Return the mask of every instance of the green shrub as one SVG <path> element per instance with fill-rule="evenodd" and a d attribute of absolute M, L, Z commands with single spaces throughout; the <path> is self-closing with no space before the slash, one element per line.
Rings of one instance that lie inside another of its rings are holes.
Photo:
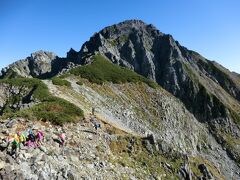
<path fill-rule="evenodd" d="M 78 67 L 71 70 L 70 69 L 70 73 L 80 77 L 88 79 L 91 82 L 99 84 L 102 84 L 107 81 L 110 82 L 116 83 L 137 82 L 143 82 L 147 84 L 151 87 L 156 88 L 157 84 L 154 82 L 126 68 L 124 68 L 112 63 L 101 55 L 95 55 L 92 64 L 87 65 Z"/>
<path fill-rule="evenodd" d="M 66 80 L 62 79 L 58 77 L 54 77 L 52 78 L 52 82 L 54 85 L 65 86 L 70 87 L 71 85 L 71 83 Z"/>
<path fill-rule="evenodd" d="M 69 102 L 59 98 L 53 98 L 52 101 L 42 103 L 35 106 L 31 109 L 33 113 L 33 114 L 37 119 L 45 121 L 49 121 L 55 124 L 59 125 L 63 125 L 64 123 L 71 122 L 76 122 L 83 118 L 83 112 L 81 109 Z"/>

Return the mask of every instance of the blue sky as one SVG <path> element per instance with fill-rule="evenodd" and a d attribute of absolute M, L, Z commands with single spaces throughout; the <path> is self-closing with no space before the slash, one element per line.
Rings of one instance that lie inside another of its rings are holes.
<path fill-rule="evenodd" d="M 165 33 L 170 34 L 183 45 L 190 49 L 194 50 L 211 60 L 215 60 L 231 70 L 240 73 L 240 0 L 134 0 L 123 0 L 119 1 L 115 0 L 87 0 L 89 1 L 74 0 L 0 0 L 0 67 L 3 67 L 14 61 L 27 57 L 30 53 L 41 49 L 55 52 L 58 56 L 65 56 L 67 52 L 71 47 L 79 51 L 82 44 L 86 41 L 96 32 L 109 25 L 120 22 L 127 19 L 140 19 L 148 23 L 154 24 L 159 30 Z"/>

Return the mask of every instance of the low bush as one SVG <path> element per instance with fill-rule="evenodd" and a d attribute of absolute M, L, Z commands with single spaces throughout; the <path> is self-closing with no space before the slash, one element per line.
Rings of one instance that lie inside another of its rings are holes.
<path fill-rule="evenodd" d="M 52 82 L 54 85 L 65 86 L 70 87 L 71 85 L 71 83 L 69 81 L 62 79 L 58 77 L 54 77 L 52 78 Z"/>

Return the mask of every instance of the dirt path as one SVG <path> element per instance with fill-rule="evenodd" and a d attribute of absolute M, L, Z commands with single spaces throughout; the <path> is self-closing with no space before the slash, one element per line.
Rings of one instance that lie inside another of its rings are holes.
<path fill-rule="evenodd" d="M 83 104 L 85 103 L 80 100 L 71 95 L 71 92 L 69 95 L 69 92 L 61 90 L 61 88 L 59 88 L 53 84 L 50 80 L 43 80 L 43 81 L 48 87 L 50 93 L 55 96 L 66 100 L 72 103 L 77 106 L 83 110 L 86 118 L 89 119 L 91 115 L 91 109 L 90 109 Z M 101 114 L 101 112 L 95 113 L 96 117 L 96 118 L 105 123 L 109 124 L 114 127 L 132 135 L 136 136 L 140 136 L 140 135 L 124 125 L 125 124 L 121 123 L 112 117 L 107 114 L 109 113 L 104 113 L 104 109 Z M 93 102 L 91 103 L 96 105 L 96 102 Z M 75 87 L 73 87 L 73 90 L 77 88 Z M 77 93 L 79 92 L 74 91 Z M 101 106 L 100 104 L 99 106 Z"/>

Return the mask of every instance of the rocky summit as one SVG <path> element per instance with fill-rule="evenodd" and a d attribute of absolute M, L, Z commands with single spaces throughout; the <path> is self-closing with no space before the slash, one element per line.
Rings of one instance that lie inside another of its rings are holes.
<path fill-rule="evenodd" d="M 95 34 L 77 51 L 71 48 L 66 57 L 59 57 L 53 53 L 44 51 L 35 52 L 25 59 L 14 63 L 1 70 L 0 89 L 0 128 L 0 179 L 187 179 L 240 179 L 240 75 L 230 71 L 214 61 L 210 61 L 199 54 L 183 46 L 170 35 L 162 33 L 153 25 L 147 24 L 140 20 L 128 20 L 117 24 L 107 27 Z M 16 154 L 12 155 L 12 144 L 7 140 L 18 132 L 24 132 L 30 129 L 35 133 L 40 129 L 44 135 L 43 142 L 36 147 L 27 147 L 22 143 Z M 65 133 L 66 139 L 64 145 L 59 144 L 56 140 L 61 133 Z"/>

